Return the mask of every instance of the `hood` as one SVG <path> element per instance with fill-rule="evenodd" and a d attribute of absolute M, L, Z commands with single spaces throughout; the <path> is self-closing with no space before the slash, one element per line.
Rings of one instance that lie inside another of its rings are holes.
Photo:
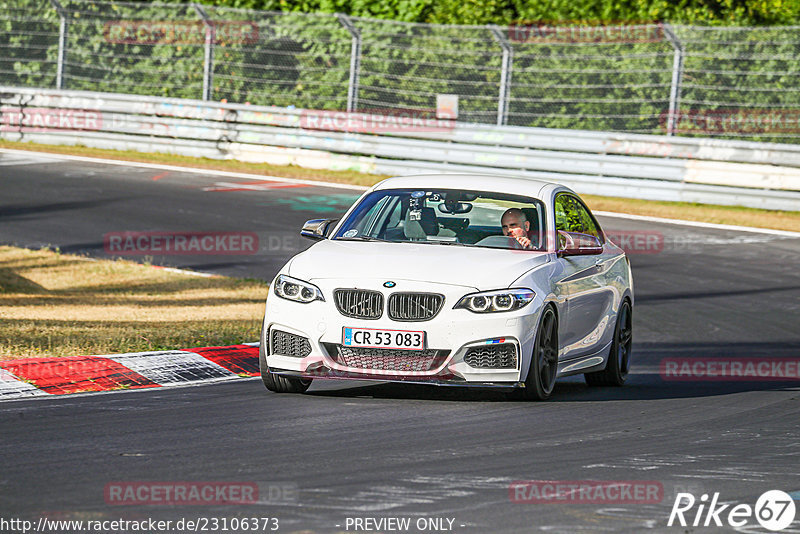
<path fill-rule="evenodd" d="M 365 242 L 325 240 L 319 242 L 295 257 L 290 265 L 288 275 L 309 281 L 325 279 L 382 280 L 398 280 L 420 281 L 462 286 L 482 290 L 505 288 L 529 270 L 548 262 L 548 253 L 428 244 Z"/>

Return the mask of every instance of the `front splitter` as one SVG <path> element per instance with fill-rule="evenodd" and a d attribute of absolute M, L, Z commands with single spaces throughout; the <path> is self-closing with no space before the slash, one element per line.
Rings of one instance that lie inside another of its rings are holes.
<path fill-rule="evenodd" d="M 326 369 L 317 369 L 312 373 L 306 373 L 297 371 L 277 369 L 271 369 L 270 372 L 276 375 L 291 378 L 316 379 L 347 380 L 353 380 L 362 381 L 367 380 L 384 382 L 461 387 L 516 389 L 525 387 L 524 382 L 470 382 L 451 374 L 445 375 L 437 375 L 428 377 L 414 376 L 380 375 L 373 372 L 365 373 L 339 371 L 325 368 Z"/>

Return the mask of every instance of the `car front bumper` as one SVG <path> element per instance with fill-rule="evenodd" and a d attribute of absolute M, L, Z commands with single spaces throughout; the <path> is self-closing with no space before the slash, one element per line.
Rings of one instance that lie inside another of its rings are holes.
<path fill-rule="evenodd" d="M 453 307 L 463 295 L 475 291 L 471 288 L 415 282 L 413 290 L 445 294 L 445 302 L 440 312 L 431 320 L 410 322 L 392 320 L 384 314 L 380 319 L 368 320 L 342 316 L 330 296 L 335 287 L 342 287 L 344 281 L 315 281 L 326 296 L 326 302 L 296 303 L 269 293 L 261 342 L 265 350 L 267 364 L 272 372 L 287 376 L 311 378 L 362 379 L 459 385 L 518 386 L 527 374 L 527 365 L 532 349 L 541 306 L 539 296 L 522 309 L 506 312 L 479 314 Z M 356 350 L 342 347 L 344 327 L 396 330 L 425 331 L 425 351 L 374 349 Z M 379 290 L 387 297 L 389 292 L 381 288 L 377 280 L 372 283 L 360 281 L 359 288 Z M 508 355 L 513 348 L 513 366 Z"/>

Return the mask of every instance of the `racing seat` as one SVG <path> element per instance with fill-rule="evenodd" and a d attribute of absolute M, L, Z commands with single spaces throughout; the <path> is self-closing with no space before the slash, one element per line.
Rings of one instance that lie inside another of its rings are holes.
<path fill-rule="evenodd" d="M 411 209 L 407 211 L 403 230 L 407 239 L 414 240 L 426 240 L 428 235 L 438 235 L 439 231 L 439 225 L 435 210 L 431 207 L 426 207 L 421 209 L 421 220 L 410 220 Z"/>

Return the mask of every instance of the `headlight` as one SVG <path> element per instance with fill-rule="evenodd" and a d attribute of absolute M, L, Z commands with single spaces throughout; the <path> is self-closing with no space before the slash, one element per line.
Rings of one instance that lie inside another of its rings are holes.
<path fill-rule="evenodd" d="M 320 289 L 313 284 L 284 275 L 279 275 L 274 284 L 274 293 L 280 297 L 297 302 L 308 303 L 317 300 L 325 301 Z"/>
<path fill-rule="evenodd" d="M 510 311 L 518 309 L 523 307 L 533 300 L 535 294 L 532 290 L 524 288 L 512 289 L 491 291 L 468 294 L 459 300 L 454 309 L 466 309 L 475 313 L 486 313 Z"/>

